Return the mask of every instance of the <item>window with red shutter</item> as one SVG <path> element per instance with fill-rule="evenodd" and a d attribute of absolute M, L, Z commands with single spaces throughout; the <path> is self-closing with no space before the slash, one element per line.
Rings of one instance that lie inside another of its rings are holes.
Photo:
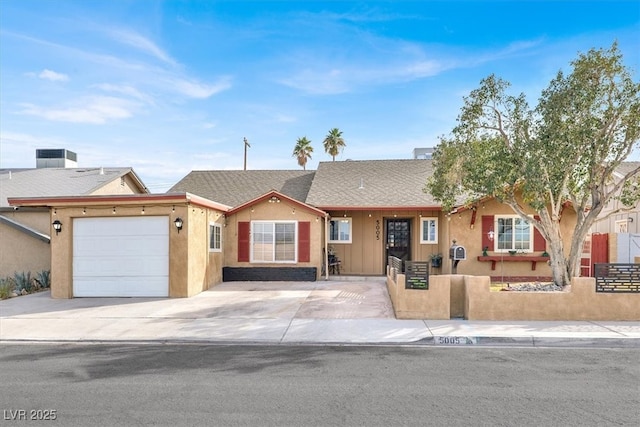
<path fill-rule="evenodd" d="M 298 262 L 310 262 L 310 230 L 311 222 L 298 222 Z"/>
<path fill-rule="evenodd" d="M 546 241 L 543 236 L 538 229 L 534 227 L 534 251 L 542 251 L 542 252 L 546 251 Z M 541 218 L 537 215 L 533 217 L 535 220 L 539 220 Z"/>
<path fill-rule="evenodd" d="M 494 250 L 495 229 L 494 231 L 494 215 L 482 215 L 482 248 L 488 247 L 489 252 Z"/>
<path fill-rule="evenodd" d="M 238 262 L 250 262 L 250 222 L 238 222 Z"/>

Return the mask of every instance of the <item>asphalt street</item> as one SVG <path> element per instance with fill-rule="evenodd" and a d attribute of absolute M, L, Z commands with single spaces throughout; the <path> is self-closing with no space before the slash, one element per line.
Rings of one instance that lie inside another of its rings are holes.
<path fill-rule="evenodd" d="M 0 349 L 0 394 L 3 425 L 116 426 L 149 425 L 270 426 L 426 426 L 538 426 L 549 425 L 578 426 L 637 425 L 640 418 L 640 370 L 637 349 L 479 348 L 390 347 L 384 346 L 192 345 L 4 344 Z"/>

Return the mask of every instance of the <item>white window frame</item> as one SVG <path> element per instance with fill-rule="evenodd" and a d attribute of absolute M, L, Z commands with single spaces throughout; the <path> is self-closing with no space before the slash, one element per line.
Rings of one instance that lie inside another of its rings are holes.
<path fill-rule="evenodd" d="M 512 221 L 518 220 L 523 220 L 523 218 L 518 215 L 495 215 L 494 222 L 495 237 L 494 240 L 494 252 L 503 253 L 508 253 L 515 250 L 519 253 L 530 253 L 534 252 L 534 226 L 531 219 L 529 222 L 529 249 L 515 249 L 516 238 L 515 225 L 513 225 L 511 247 L 509 248 L 500 248 L 498 247 L 500 239 L 500 229 L 498 223 L 499 219 L 512 219 Z"/>
<path fill-rule="evenodd" d="M 222 228 L 220 224 L 212 222 L 210 221 L 208 231 L 208 240 L 209 252 L 222 252 L 223 243 L 223 239 Z M 219 234 L 219 247 L 212 247 L 212 243 L 213 233 L 216 229 Z"/>
<path fill-rule="evenodd" d="M 420 244 L 438 244 L 438 217 L 420 217 Z M 435 235 L 433 239 L 424 239 L 425 223 L 431 223 L 432 221 L 434 225 Z"/>
<path fill-rule="evenodd" d="M 294 264 L 298 263 L 298 248 L 299 242 L 298 223 L 297 221 L 283 220 L 256 220 L 251 222 L 250 255 L 250 263 L 257 263 Z M 294 260 L 276 260 L 275 228 L 277 224 L 294 224 Z M 272 260 L 255 259 L 254 252 L 254 238 L 257 234 L 254 230 L 256 224 L 273 224 L 272 233 L 274 241 L 272 241 L 273 248 L 272 255 Z"/>
<path fill-rule="evenodd" d="M 628 233 L 628 220 L 624 219 L 626 220 L 619 220 L 615 221 L 615 232 L 618 233 Z"/>
<path fill-rule="evenodd" d="M 353 226 L 352 217 L 337 217 L 330 219 L 329 224 L 329 233 L 328 242 L 334 244 L 352 244 L 353 229 L 352 224 Z M 331 240 L 331 222 L 343 222 L 348 224 L 348 239 L 340 239 L 340 230 L 338 230 L 338 234 L 339 240 Z"/>

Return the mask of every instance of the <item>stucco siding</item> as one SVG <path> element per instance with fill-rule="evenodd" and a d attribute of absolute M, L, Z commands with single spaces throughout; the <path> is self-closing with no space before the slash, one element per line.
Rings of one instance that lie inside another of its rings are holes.
<path fill-rule="evenodd" d="M 317 267 L 319 276 L 321 271 L 322 259 L 322 237 L 324 233 L 324 219 L 315 213 L 298 206 L 290 205 L 285 202 L 277 203 L 270 203 L 266 200 L 226 217 L 226 225 L 223 229 L 224 265 L 230 267 L 293 267 L 297 266 L 304 267 Z M 238 262 L 238 223 L 256 221 L 279 221 L 305 221 L 310 223 L 310 262 L 284 263 Z"/>
<path fill-rule="evenodd" d="M 33 274 L 45 270 L 50 270 L 51 266 L 50 244 L 24 233 L 4 223 L 0 223 L 0 277 L 14 276 L 15 273 L 30 272 Z M 49 215 L 47 211 L 42 213 L 23 213 L 20 215 L 3 215 L 47 235 L 51 233 L 49 229 Z"/>

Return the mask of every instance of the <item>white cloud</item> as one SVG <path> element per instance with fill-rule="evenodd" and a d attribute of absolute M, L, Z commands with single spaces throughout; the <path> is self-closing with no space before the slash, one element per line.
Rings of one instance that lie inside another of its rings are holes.
<path fill-rule="evenodd" d="M 171 87 L 173 88 L 183 95 L 193 98 L 204 99 L 228 89 L 232 86 L 229 78 L 224 77 L 214 84 L 210 84 L 198 82 L 194 80 L 189 80 L 178 78 L 170 79 Z"/>
<path fill-rule="evenodd" d="M 43 71 L 38 74 L 38 77 L 42 79 L 53 81 L 68 81 L 69 77 L 65 74 L 55 72 L 51 70 L 45 69 Z"/>
<path fill-rule="evenodd" d="M 56 121 L 76 123 L 103 124 L 108 121 L 128 118 L 132 116 L 135 104 L 129 101 L 119 98 L 111 97 L 90 97 L 76 103 L 76 105 L 62 108 L 45 108 L 30 104 L 21 104 L 25 108 L 19 113 L 40 117 L 52 121 Z"/>
<path fill-rule="evenodd" d="M 113 92 L 128 96 L 139 100 L 149 104 L 154 104 L 153 99 L 149 96 L 141 92 L 137 89 L 129 85 L 117 85 L 106 83 L 102 83 L 92 86 L 104 91 L 109 92 Z"/>
<path fill-rule="evenodd" d="M 115 40 L 121 43 L 131 46 L 159 59 L 164 62 L 173 65 L 177 65 L 176 61 L 167 53 L 150 40 L 135 32 L 128 30 L 108 30 L 107 33 Z"/>

